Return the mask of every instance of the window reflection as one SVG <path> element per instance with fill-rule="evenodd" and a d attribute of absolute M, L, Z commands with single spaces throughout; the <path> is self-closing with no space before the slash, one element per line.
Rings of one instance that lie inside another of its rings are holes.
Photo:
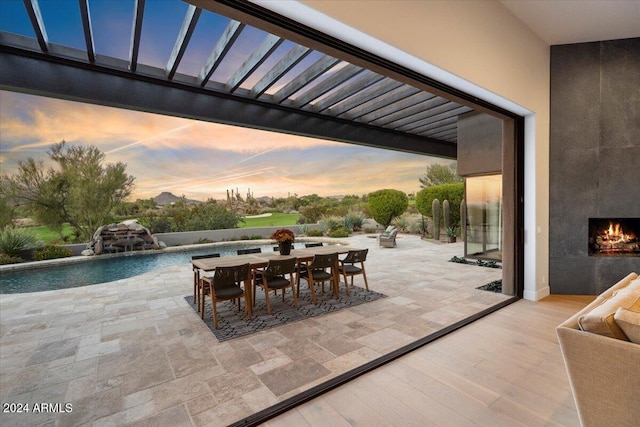
<path fill-rule="evenodd" d="M 487 176 L 467 177 L 465 189 L 466 211 L 466 233 L 465 256 L 473 258 L 502 261 L 502 174 Z"/>

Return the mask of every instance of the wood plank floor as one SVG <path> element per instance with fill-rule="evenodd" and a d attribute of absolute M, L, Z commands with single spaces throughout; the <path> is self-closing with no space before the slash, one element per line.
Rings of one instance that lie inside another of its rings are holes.
<path fill-rule="evenodd" d="M 421 426 L 580 426 L 556 336 L 555 327 L 594 299 L 590 296 L 550 296 L 538 302 L 521 300 L 447 336 L 269 421 L 266 426 Z"/>

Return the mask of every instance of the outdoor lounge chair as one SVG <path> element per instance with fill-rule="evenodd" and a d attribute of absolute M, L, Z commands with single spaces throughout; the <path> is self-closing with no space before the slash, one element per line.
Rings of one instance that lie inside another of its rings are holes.
<path fill-rule="evenodd" d="M 264 270 L 256 270 L 253 283 L 253 303 L 255 306 L 256 288 L 259 286 L 263 288 L 265 295 L 267 309 L 267 313 L 271 315 L 271 307 L 269 295 L 269 291 L 281 289 L 283 302 L 284 301 L 286 288 L 290 287 L 292 292 L 295 306 L 298 306 L 293 275 L 296 269 L 297 259 L 293 256 L 292 258 L 281 260 L 270 260 Z M 288 274 L 289 279 L 286 278 Z"/>
<path fill-rule="evenodd" d="M 369 291 L 364 264 L 369 249 L 364 249 L 362 250 L 350 250 L 345 258 L 339 261 L 340 264 L 339 269 L 344 278 L 346 292 L 349 296 L 349 284 L 346 277 L 351 277 L 351 286 L 353 286 L 353 277 L 356 275 L 363 275 L 364 280 L 367 291 Z M 360 264 L 359 268 L 356 264 Z"/>
<path fill-rule="evenodd" d="M 218 330 L 217 302 L 221 301 L 238 299 L 238 310 L 240 310 L 240 300 L 245 294 L 246 290 L 242 288 L 242 283 L 250 279 L 251 273 L 250 263 L 225 267 L 216 267 L 213 277 L 206 277 L 202 279 L 203 285 L 203 300 L 205 294 L 209 294 L 211 298 L 213 316 L 214 328 Z M 250 301 L 245 301 L 245 304 L 250 303 Z"/>
<path fill-rule="evenodd" d="M 398 231 L 398 229 L 390 225 L 385 231 L 378 236 L 378 240 L 379 246 L 386 247 L 396 247 L 396 238 Z"/>

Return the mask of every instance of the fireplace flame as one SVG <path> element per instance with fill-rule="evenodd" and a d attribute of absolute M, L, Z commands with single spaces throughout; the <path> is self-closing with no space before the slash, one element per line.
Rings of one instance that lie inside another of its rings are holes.
<path fill-rule="evenodd" d="M 619 243 L 626 243 L 631 241 L 631 240 L 636 237 L 630 234 L 625 234 L 620 224 L 611 222 L 610 221 L 608 229 L 604 230 L 604 240 L 605 240 L 612 244 Z"/>

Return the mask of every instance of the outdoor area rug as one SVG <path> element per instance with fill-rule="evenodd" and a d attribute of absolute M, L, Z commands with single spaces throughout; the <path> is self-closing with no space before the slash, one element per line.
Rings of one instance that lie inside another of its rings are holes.
<path fill-rule="evenodd" d="M 359 305 L 386 297 L 386 295 L 355 286 L 350 287 L 350 296 L 346 296 L 342 287 L 339 298 L 335 298 L 332 293 L 328 291 L 328 284 L 324 293 L 319 286 L 316 292 L 317 304 L 312 304 L 310 289 L 302 282 L 300 289 L 297 309 L 293 303 L 293 297 L 288 289 L 283 303 L 282 294 L 279 290 L 277 296 L 270 295 L 272 314 L 268 315 L 266 311 L 266 304 L 263 291 L 258 287 L 256 304 L 253 310 L 253 318 L 249 319 L 244 310 L 244 299 L 242 300 L 241 311 L 238 311 L 237 302 L 224 301 L 217 304 L 219 329 L 213 328 L 211 301 L 209 297 L 205 297 L 204 322 L 220 342 L 246 335 L 281 325 Z M 185 299 L 197 313 L 197 307 L 193 303 L 193 294 L 185 297 Z"/>

